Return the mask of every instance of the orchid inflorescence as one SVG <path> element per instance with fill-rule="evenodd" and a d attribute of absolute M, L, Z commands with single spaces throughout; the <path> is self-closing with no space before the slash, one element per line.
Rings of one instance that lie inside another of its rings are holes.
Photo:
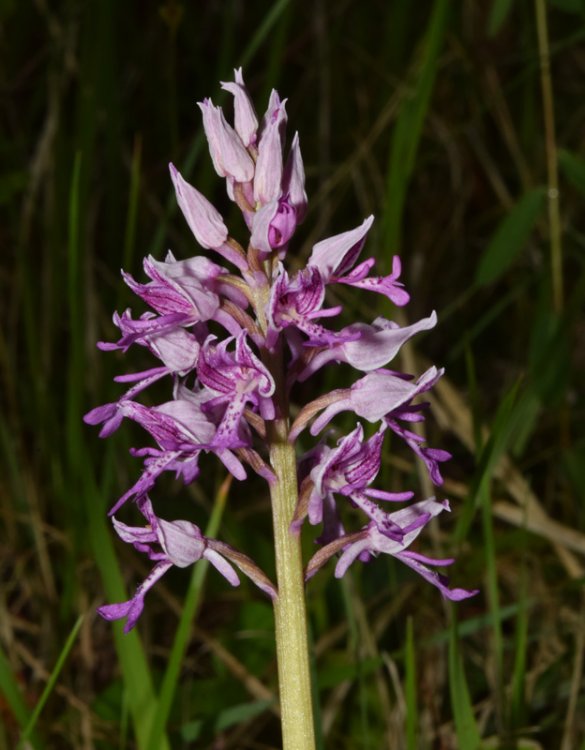
<path fill-rule="evenodd" d="M 205 537 L 196 525 L 186 520 L 166 521 L 156 515 L 149 495 L 161 473 L 171 470 L 187 484 L 198 478 L 200 453 L 214 453 L 236 480 L 245 480 L 247 467 L 273 485 L 277 480 L 265 443 L 270 422 L 285 424 L 284 440 L 294 444 L 306 427 L 317 437 L 337 414 L 345 410 L 378 427 L 366 440 L 362 423 L 330 446 L 327 434 L 298 461 L 300 486 L 289 533 L 298 535 L 304 521 L 321 526 L 320 548 L 306 566 L 305 577 L 310 579 L 332 556 L 338 556 L 334 575 L 340 577 L 356 559 L 366 562 L 382 552 L 397 557 L 454 601 L 476 593 L 448 586 L 446 579 L 428 566 L 443 567 L 453 561 L 431 559 L 408 548 L 431 519 L 450 507 L 447 501 L 429 498 L 388 513 L 384 503 L 408 503 L 413 492 L 391 493 L 371 486 L 380 468 L 382 444 L 388 431 L 402 439 L 423 462 L 434 485 L 442 484 L 440 464 L 450 457 L 446 451 L 431 448 L 407 425 L 422 421 L 428 404 L 414 402 L 437 382 L 443 371 L 433 367 L 417 378 L 387 368 L 405 342 L 417 333 L 436 326 L 435 313 L 406 328 L 380 316 L 370 323 L 354 323 L 333 332 L 320 321 L 340 314 L 341 306 L 325 307 L 326 288 L 340 283 L 380 294 L 399 307 L 410 300 L 400 281 L 401 261 L 395 256 L 389 276 L 371 276 L 374 259 L 358 260 L 374 217 L 367 218 L 359 227 L 318 242 L 301 270 L 284 267 L 290 240 L 308 210 L 298 133 L 293 138 L 284 162 L 286 102 L 273 90 L 264 116 L 259 123 L 239 69 L 233 82 L 221 84 L 234 98 L 234 127 L 227 123 L 221 108 L 206 99 L 199 104 L 215 172 L 226 179 L 228 197 L 239 207 L 251 236 L 246 249 L 230 234 L 219 211 L 170 164 L 170 174 L 181 210 L 199 246 L 212 251 L 237 269 L 237 273 L 203 256 L 177 261 L 170 251 L 162 262 L 148 256 L 143 263 L 149 282 L 141 284 L 123 272 L 125 283 L 154 310 L 134 319 L 129 309 L 113 318 L 122 335 L 116 343 L 99 343 L 101 350 L 126 350 L 134 343 L 145 347 L 161 362 L 156 368 L 115 378 L 131 386 L 117 401 L 91 410 L 84 421 L 102 425 L 100 436 L 109 436 L 126 417 L 143 426 L 157 446 L 132 449 L 132 454 L 143 459 L 144 469 L 137 482 L 113 505 L 111 516 L 133 499 L 147 525 L 133 528 L 113 518 L 116 533 L 156 563 L 130 601 L 101 607 L 99 613 L 108 620 L 126 618 L 125 631 L 132 629 L 142 611 L 145 594 L 171 566 L 185 567 L 205 557 L 233 586 L 239 581 L 234 565 L 274 599 L 279 595 L 274 584 L 247 555 L 220 541 Z M 308 379 L 329 363 L 345 363 L 362 374 L 350 387 L 337 389 L 302 407 L 289 428 L 288 400 L 292 386 Z M 146 406 L 135 400 L 149 385 L 169 375 L 173 385 L 172 399 L 157 406 Z M 365 514 L 366 522 L 358 531 L 346 532 L 338 510 L 345 502 Z"/>

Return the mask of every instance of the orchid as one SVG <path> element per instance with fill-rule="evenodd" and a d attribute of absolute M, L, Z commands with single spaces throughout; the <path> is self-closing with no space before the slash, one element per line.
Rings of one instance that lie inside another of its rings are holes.
<path fill-rule="evenodd" d="M 450 457 L 446 451 L 426 446 L 423 438 L 406 425 L 423 420 L 426 407 L 417 400 L 440 379 L 444 371 L 433 366 L 418 377 L 388 368 L 408 340 L 438 324 L 435 311 L 406 327 L 382 316 L 342 327 L 322 325 L 323 318 L 335 318 L 343 311 L 340 305 L 327 306 L 328 289 L 339 284 L 379 293 L 398 307 L 410 301 L 401 279 L 401 261 L 396 255 L 389 275 L 371 275 L 374 259 L 359 260 L 374 220 L 371 215 L 359 226 L 315 243 L 304 267 L 287 262 L 290 243 L 307 210 L 304 167 L 297 133 L 287 149 L 285 101 L 273 90 L 264 115 L 258 118 L 239 68 L 234 81 L 221 84 L 234 100 L 234 126 L 209 98 L 199 104 L 211 158 L 217 174 L 226 180 L 227 195 L 241 211 L 250 237 L 243 243 L 231 234 L 220 211 L 171 164 L 170 173 L 178 204 L 196 243 L 228 264 L 228 268 L 202 255 L 179 261 L 169 252 L 162 262 L 150 256 L 144 260 L 145 284 L 123 271 L 124 282 L 151 309 L 134 318 L 130 309 L 113 317 L 121 336 L 115 343 L 99 343 L 100 349 L 126 351 L 136 343 L 160 361 L 155 367 L 115 378 L 131 386 L 114 402 L 93 409 L 84 417 L 87 424 L 102 425 L 100 435 L 106 438 L 127 418 L 141 426 L 155 444 L 132 449 L 132 455 L 143 460 L 142 473 L 109 511 L 118 536 L 156 563 L 129 601 L 102 606 L 98 612 L 108 620 L 125 619 L 126 632 L 135 626 L 143 610 L 145 595 L 172 566 L 185 567 L 206 558 L 232 586 L 239 582 L 234 565 L 274 601 L 277 646 L 282 702 L 284 748 L 306 750 L 314 748 L 303 584 L 335 556 L 335 575 L 340 578 L 356 560 L 366 563 L 385 553 L 411 568 L 449 599 L 462 600 L 476 592 L 450 586 L 431 567 L 449 565 L 453 560 L 434 560 L 410 549 L 430 519 L 449 509 L 449 502 L 432 497 L 409 504 L 415 493 L 409 489 L 397 492 L 372 486 L 380 470 L 384 440 L 390 432 L 402 440 L 424 464 L 434 485 L 443 483 L 439 465 Z M 190 520 L 165 521 L 155 513 L 151 499 L 161 474 L 171 471 L 186 484 L 197 481 L 201 454 L 214 454 L 237 481 L 245 480 L 248 466 L 265 480 L 271 497 L 275 536 L 276 584 L 246 554 L 204 534 Z M 301 406 L 292 425 L 289 405 L 295 401 L 295 388 L 330 363 L 358 371 L 358 378 L 348 387 L 334 389 Z M 322 527 L 318 550 L 304 567 L 299 537 L 305 520 Z M 162 379 L 172 383 L 172 397 L 157 406 L 141 403 L 140 397 L 151 384 Z M 344 411 L 360 420 L 346 436 L 324 431 Z M 129 526 L 113 515 L 134 505 L 146 520 L 147 526 Z M 346 524 L 358 514 L 362 519 L 356 531 L 346 531 Z M 304 445 L 311 439 L 304 431 L 321 438 L 316 445 Z M 388 513 L 387 502 L 406 506 Z M 367 438 L 363 422 L 373 425 Z"/>

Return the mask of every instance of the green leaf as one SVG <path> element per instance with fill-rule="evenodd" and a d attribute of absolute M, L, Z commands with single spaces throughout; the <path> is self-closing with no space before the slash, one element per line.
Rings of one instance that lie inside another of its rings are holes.
<path fill-rule="evenodd" d="M 16 171 L 6 172 L 0 176 L 0 205 L 7 203 L 16 195 L 24 190 L 28 182 L 29 176 L 28 172 L 24 170 L 18 170 Z"/>
<path fill-rule="evenodd" d="M 559 151 L 558 158 L 560 169 L 568 181 L 585 197 L 585 159 L 570 152 L 564 149 Z"/>
<path fill-rule="evenodd" d="M 577 14 L 581 14 L 585 13 L 585 4 L 584 0 L 551 0 L 551 5 L 555 6 L 555 7 L 568 13 Z"/>
<path fill-rule="evenodd" d="M 546 193 L 545 188 L 539 187 L 525 193 L 508 215 L 502 220 L 484 253 L 477 268 L 475 282 L 481 286 L 490 284 L 498 278 L 507 270 L 524 247 L 544 205 Z"/>
<path fill-rule="evenodd" d="M 513 427 L 515 423 L 515 412 L 520 380 L 511 387 L 499 406 L 492 424 L 489 438 L 485 444 L 476 448 L 478 465 L 475 476 L 470 487 L 468 498 L 464 507 L 460 513 L 454 534 L 454 540 L 460 544 L 466 536 L 476 511 L 492 478 L 494 469 L 502 454 L 508 449 L 510 440 L 513 435 Z"/>
<path fill-rule="evenodd" d="M 456 622 L 453 617 L 449 647 L 449 656 L 448 660 L 450 693 L 458 747 L 468 750 L 476 750 L 480 745 L 480 733 L 473 712 L 472 700 L 468 688 L 460 652 L 458 646 L 458 635 Z"/>
<path fill-rule="evenodd" d="M 230 727 L 244 722 L 264 712 L 273 702 L 269 700 L 260 700 L 243 704 L 228 708 L 220 712 L 215 723 L 215 731 L 220 732 Z"/>
<path fill-rule="evenodd" d="M 183 725 L 181 729 L 181 735 L 182 739 L 186 742 L 192 742 L 196 741 L 199 737 L 203 728 L 203 720 L 194 720 Z"/>
<path fill-rule="evenodd" d="M 547 405 L 553 403 L 559 404 L 562 400 L 566 391 L 571 368 L 570 337 L 566 321 L 560 318 L 550 311 L 543 302 L 535 312 L 530 333 L 529 364 L 530 382 L 539 398 Z"/>
<path fill-rule="evenodd" d="M 488 22 L 488 36 L 495 36 L 498 32 L 508 16 L 511 9 L 513 0 L 493 0 Z"/>

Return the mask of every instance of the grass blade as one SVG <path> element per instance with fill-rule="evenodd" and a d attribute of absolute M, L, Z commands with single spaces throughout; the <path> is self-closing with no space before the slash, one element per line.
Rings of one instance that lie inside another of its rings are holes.
<path fill-rule="evenodd" d="M 545 204 L 546 192 L 544 188 L 540 187 L 526 192 L 515 206 L 499 225 L 483 255 L 476 271 L 475 282 L 480 286 L 493 283 L 505 273 L 519 254 L 523 250 L 531 232 Z"/>
<path fill-rule="evenodd" d="M 2 650 L 0 650 L 0 693 L 2 694 L 23 732 L 31 725 L 31 718 L 29 710 L 26 704 L 17 681 L 14 676 L 9 662 Z M 32 726 L 28 733 L 28 738 L 29 742 L 35 750 L 39 750 L 42 746 L 38 737 L 32 731 Z"/>
<path fill-rule="evenodd" d="M 457 739 L 459 748 L 467 750 L 477 750 L 480 746 L 480 733 L 473 712 L 472 702 L 467 683 L 459 647 L 457 623 L 453 612 L 449 644 L 448 665 L 450 694 Z"/>
<path fill-rule="evenodd" d="M 45 705 L 54 688 L 60 673 L 74 644 L 83 621 L 83 616 L 80 616 L 74 626 L 58 658 L 54 668 L 40 698 L 37 703 L 33 712 L 22 734 L 17 750 L 25 747 L 28 740 Z"/>
<path fill-rule="evenodd" d="M 411 92 L 405 97 L 392 134 L 388 167 L 388 179 L 384 212 L 385 218 L 385 234 L 387 242 L 393 253 L 399 253 L 401 242 L 402 216 L 407 192 L 415 161 L 423 125 L 429 105 L 438 66 L 437 62 L 444 38 L 450 6 L 449 0 L 436 0 L 427 28 L 422 56 L 418 66 L 417 79 L 411 87 Z"/>
<path fill-rule="evenodd" d="M 413 620 L 410 616 L 407 621 L 405 659 L 405 686 L 406 716 L 406 742 L 407 750 L 417 750 L 417 736 L 418 714 L 416 688 L 416 661 Z"/>

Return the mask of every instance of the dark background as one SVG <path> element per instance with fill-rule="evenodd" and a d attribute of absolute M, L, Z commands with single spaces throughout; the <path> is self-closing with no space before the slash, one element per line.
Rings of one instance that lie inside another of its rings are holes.
<path fill-rule="evenodd" d="M 38 705 L 33 741 L 38 748 L 148 747 L 147 722 L 166 670 L 190 573 L 176 570 L 150 595 L 140 625 L 130 637 L 95 616 L 97 605 L 122 598 L 145 576 L 147 562 L 115 540 L 105 513 L 139 469 L 126 450 L 143 438 L 128 425 L 104 444 L 81 420 L 83 413 L 121 393 L 112 375 L 152 365 L 142 350 L 121 356 L 97 352 L 94 342 L 116 338 L 110 314 L 129 306 L 142 311 L 118 277 L 121 266 L 142 281 L 141 258 L 150 253 L 160 260 L 168 247 L 181 259 L 199 252 L 175 204 L 167 166 L 170 160 L 220 208 L 237 234 L 244 230 L 210 164 L 196 102 L 208 96 L 230 108 L 218 85 L 240 64 L 259 113 L 273 86 L 288 100 L 289 135 L 298 129 L 306 168 L 310 210 L 288 254 L 292 264 L 303 262 L 315 242 L 377 215 L 366 249 L 385 272 L 398 252 L 412 301 L 398 320 L 412 322 L 436 309 L 440 325 L 406 350 L 401 368 L 420 373 L 431 361 L 448 369 L 427 427 L 430 444 L 451 450 L 444 491 L 454 509 L 420 548 L 458 557 L 452 573 L 455 585 L 481 588 L 480 597 L 452 608 L 390 560 L 379 560 L 336 582 L 329 567 L 310 584 L 308 597 L 325 748 L 473 748 L 480 735 L 486 748 L 585 748 L 585 692 L 581 683 L 584 645 L 585 459 L 583 428 L 585 117 L 585 15 L 581 0 L 529 1 L 253 2 L 5 2 L 0 5 L 0 155 L 0 303 L 1 437 L 0 508 L 0 747 L 12 748 Z M 172 748 L 275 748 L 279 743 L 271 609 L 249 585 L 232 591 L 212 572 L 191 628 L 183 636 L 189 647 L 172 686 L 167 732 Z M 219 535 L 272 570 L 269 506 L 262 482 L 230 488 Z M 224 473 L 210 458 L 200 481 L 188 490 L 165 480 L 169 519 L 186 510 L 205 529 Z M 380 480 L 408 488 L 419 481 L 412 457 L 391 444 Z M 378 300 L 345 294 L 345 322 L 394 314 Z M 537 13 L 547 15 L 552 98 L 543 97 L 540 61 L 547 48 L 537 32 Z M 557 174 L 559 215 L 548 211 Z M 322 377 L 321 388 L 337 386 L 335 369 Z M 551 262 L 551 246 L 560 260 L 560 275 Z"/>

